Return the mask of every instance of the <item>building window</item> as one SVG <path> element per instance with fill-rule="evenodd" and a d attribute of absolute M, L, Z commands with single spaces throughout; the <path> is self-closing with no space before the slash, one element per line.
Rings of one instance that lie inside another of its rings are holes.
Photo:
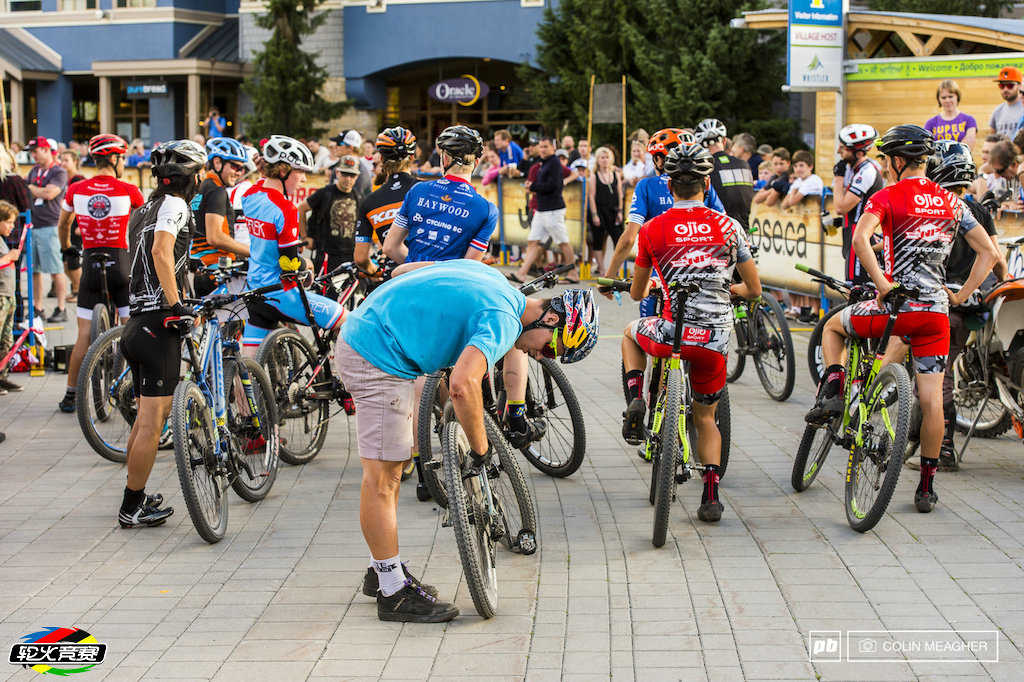
<path fill-rule="evenodd" d="M 156 0 L 116 0 L 116 8 L 133 8 L 156 7 Z"/>
<path fill-rule="evenodd" d="M 94 10 L 98 8 L 98 0 L 61 0 L 60 7 L 61 11 L 73 11 Z"/>
<path fill-rule="evenodd" d="M 42 3 L 41 0 L 9 0 L 8 7 L 10 12 L 29 11 L 40 11 Z"/>

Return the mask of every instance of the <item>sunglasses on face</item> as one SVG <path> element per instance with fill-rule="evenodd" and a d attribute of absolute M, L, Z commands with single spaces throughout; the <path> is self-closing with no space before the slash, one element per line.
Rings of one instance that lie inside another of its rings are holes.
<path fill-rule="evenodd" d="M 1002 175 L 1007 169 L 1007 167 L 999 168 L 998 168 L 993 165 L 992 168 L 995 174 L 998 175 Z"/>
<path fill-rule="evenodd" d="M 229 162 L 229 167 L 236 172 L 240 172 L 244 170 L 245 166 L 236 162 Z"/>
<path fill-rule="evenodd" d="M 999 89 L 1011 89 L 1014 87 L 1019 86 L 1019 84 L 1015 82 L 999 82 L 998 85 Z"/>
<path fill-rule="evenodd" d="M 552 338 L 549 344 L 546 344 L 541 350 L 541 354 L 544 358 L 553 359 L 557 356 L 557 340 L 559 328 L 557 327 L 552 327 Z"/>

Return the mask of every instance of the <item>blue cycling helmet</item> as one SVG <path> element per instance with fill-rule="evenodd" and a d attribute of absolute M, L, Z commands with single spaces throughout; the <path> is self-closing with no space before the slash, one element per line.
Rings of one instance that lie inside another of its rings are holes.
<path fill-rule="evenodd" d="M 599 311 L 591 291 L 583 289 L 568 289 L 562 295 L 551 299 L 552 309 L 565 319 L 560 337 L 564 350 L 559 361 L 564 364 L 574 363 L 586 357 L 598 343 Z"/>
<path fill-rule="evenodd" d="M 242 164 L 246 164 L 249 160 L 245 150 L 242 144 L 233 138 L 227 137 L 217 137 L 209 139 L 206 143 L 207 156 L 211 160 L 217 158 Z"/>

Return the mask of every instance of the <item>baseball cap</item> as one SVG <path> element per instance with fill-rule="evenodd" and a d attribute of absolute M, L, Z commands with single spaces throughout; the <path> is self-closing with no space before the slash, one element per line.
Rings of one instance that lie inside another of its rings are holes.
<path fill-rule="evenodd" d="M 361 136 L 356 130 L 343 130 L 336 136 L 330 139 L 337 144 L 355 147 L 359 147 L 363 141 Z"/>
<path fill-rule="evenodd" d="M 560 148 L 555 151 L 555 155 L 556 155 L 560 157 L 568 158 L 570 156 L 569 155 L 568 151 L 562 148 Z"/>
<path fill-rule="evenodd" d="M 1002 68 L 999 72 L 996 82 L 1012 82 L 1021 83 L 1024 77 L 1024 73 L 1019 68 L 1012 66 L 1007 66 Z"/>
<path fill-rule="evenodd" d="M 29 140 L 25 148 L 30 151 L 40 147 L 54 150 L 58 149 L 55 140 L 54 140 L 40 136 L 41 137 L 36 137 Z"/>
<path fill-rule="evenodd" d="M 351 155 L 345 155 L 340 158 L 336 166 L 336 170 L 341 173 L 357 175 L 361 173 L 360 163 L 358 157 Z"/>

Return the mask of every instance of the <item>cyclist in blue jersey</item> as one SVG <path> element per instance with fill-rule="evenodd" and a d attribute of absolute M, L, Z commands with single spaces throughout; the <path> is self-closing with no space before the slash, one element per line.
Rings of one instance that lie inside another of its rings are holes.
<path fill-rule="evenodd" d="M 257 288 L 281 282 L 282 275 L 305 271 L 312 275 L 312 263 L 298 254 L 300 239 L 297 208 L 289 199 L 305 181 L 306 173 L 314 171 L 314 163 L 311 153 L 303 144 L 290 137 L 274 135 L 265 143 L 262 154 L 265 163 L 262 170 L 263 179 L 251 187 L 242 198 L 242 206 L 250 236 L 248 280 L 250 287 Z M 247 304 L 249 315 L 243 335 L 243 344 L 246 354 L 252 355 L 269 332 L 282 321 L 309 324 L 296 283 L 287 281 L 284 290 L 266 295 L 264 302 Z M 334 329 L 343 319 L 345 311 L 336 301 L 313 293 L 306 293 L 318 327 L 328 330 Z"/>
<path fill-rule="evenodd" d="M 681 144 L 695 142 L 692 134 L 677 128 L 667 128 L 658 131 L 650 137 L 647 150 L 659 175 L 641 179 L 635 187 L 623 235 L 618 241 L 611 259 L 605 272 L 613 277 L 628 257 L 635 243 L 641 227 L 647 221 L 663 213 L 673 206 L 674 200 L 669 187 L 669 179 L 663 170 L 667 152 Z M 725 213 L 724 207 L 711 186 L 703 199 L 705 206 L 721 213 Z M 641 313 L 646 316 L 652 315 L 652 311 L 644 311 L 645 304 L 641 303 Z M 611 298 L 611 293 L 605 293 L 606 298 Z"/>
<path fill-rule="evenodd" d="M 498 215 L 497 208 L 477 193 L 471 184 L 471 175 L 483 152 L 483 141 L 478 132 L 462 125 L 456 125 L 445 129 L 437 138 L 436 145 L 440 151 L 444 177 L 435 181 L 415 185 L 409 189 L 385 239 L 384 253 L 397 263 L 448 260 L 461 257 L 480 261 L 485 254 L 489 240 L 497 225 Z"/>

